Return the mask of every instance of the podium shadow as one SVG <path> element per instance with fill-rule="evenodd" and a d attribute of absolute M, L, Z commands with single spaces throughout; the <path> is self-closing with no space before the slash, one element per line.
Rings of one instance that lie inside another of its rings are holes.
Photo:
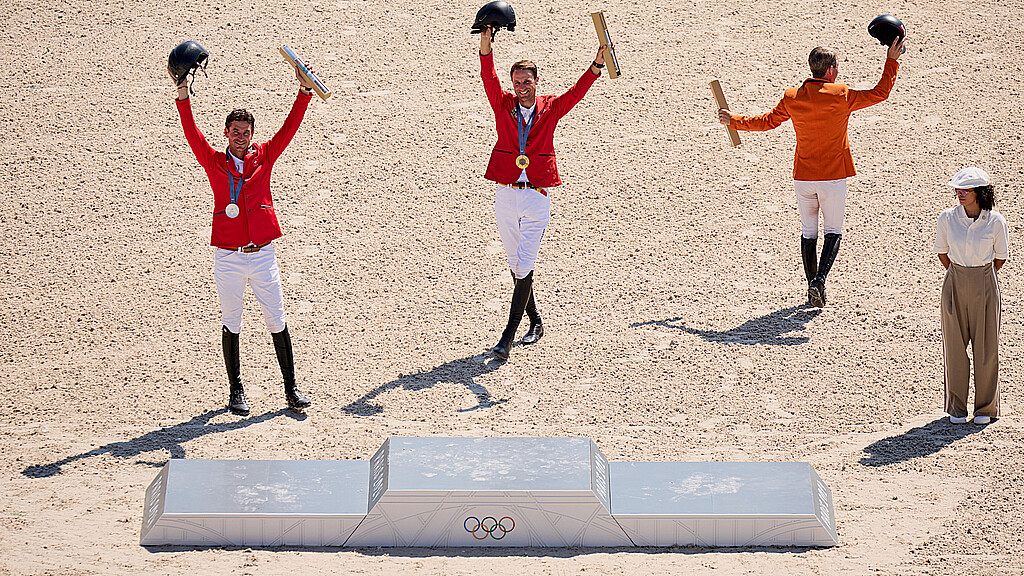
<path fill-rule="evenodd" d="M 722 331 L 696 329 L 686 325 L 683 317 L 679 317 L 635 323 L 630 327 L 656 326 L 683 331 L 700 337 L 708 342 L 794 346 L 804 344 L 810 340 L 807 336 L 787 336 L 787 334 L 803 331 L 807 323 L 821 313 L 821 309 L 805 304 L 785 308 L 760 317 L 749 320 L 734 328 Z"/>
<path fill-rule="evenodd" d="M 227 407 L 197 415 L 188 421 L 155 430 L 128 441 L 110 443 L 79 454 L 67 457 L 52 463 L 29 466 L 22 471 L 23 475 L 32 478 L 45 478 L 60 474 L 62 466 L 76 461 L 107 454 L 124 459 L 135 457 L 145 453 L 166 450 L 172 458 L 185 458 L 183 444 L 191 440 L 210 434 L 219 433 L 240 429 L 285 415 L 298 419 L 304 419 L 305 415 L 286 409 L 282 409 L 225 423 L 210 424 L 209 421 L 214 417 L 227 412 Z M 158 468 L 167 462 L 163 461 L 141 462 Z"/>
<path fill-rule="evenodd" d="M 951 424 L 945 416 L 922 426 L 907 431 L 901 434 L 880 440 L 864 448 L 866 455 L 858 462 L 864 466 L 881 467 L 930 455 L 959 440 L 983 430 L 986 426 L 970 424 Z"/>
<path fill-rule="evenodd" d="M 494 371 L 503 364 L 485 353 L 471 356 L 444 363 L 428 371 L 401 376 L 368 392 L 358 399 L 342 408 L 344 412 L 361 416 L 372 416 L 382 412 L 384 407 L 372 401 L 379 396 L 388 391 L 399 388 L 415 391 L 426 389 L 441 383 L 452 383 L 464 386 L 477 396 L 478 405 L 468 408 L 460 409 L 459 412 L 466 412 L 488 408 L 506 402 L 507 399 L 494 400 L 485 387 L 475 382 L 475 378 Z"/>

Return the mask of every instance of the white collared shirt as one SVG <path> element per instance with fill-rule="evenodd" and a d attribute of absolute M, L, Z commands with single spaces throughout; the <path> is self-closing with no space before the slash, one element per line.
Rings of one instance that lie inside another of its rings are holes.
<path fill-rule="evenodd" d="M 946 254 L 953 263 L 966 267 L 978 267 L 986 265 L 994 259 L 1004 260 L 1008 259 L 1008 226 L 1003 216 L 997 212 L 983 209 L 976 220 L 968 217 L 964 208 L 960 205 L 944 210 L 939 216 L 936 230 L 935 251 L 939 254 Z"/>

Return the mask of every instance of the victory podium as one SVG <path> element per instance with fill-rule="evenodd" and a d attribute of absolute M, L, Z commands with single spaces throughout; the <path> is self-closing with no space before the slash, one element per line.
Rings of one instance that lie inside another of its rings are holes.
<path fill-rule="evenodd" d="M 142 545 L 358 547 L 455 547 L 810 546 L 831 546 L 838 543 L 830 491 L 808 463 L 708 462 L 609 462 L 589 438 L 446 438 L 392 437 L 367 461 L 169 460 L 147 490 L 141 538 Z"/>

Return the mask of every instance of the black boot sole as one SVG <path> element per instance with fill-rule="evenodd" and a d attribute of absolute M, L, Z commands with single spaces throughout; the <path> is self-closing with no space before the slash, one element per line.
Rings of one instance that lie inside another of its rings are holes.
<path fill-rule="evenodd" d="M 250 413 L 250 409 L 246 408 L 237 407 L 232 405 L 228 405 L 228 410 L 233 414 L 241 416 L 248 416 Z"/>

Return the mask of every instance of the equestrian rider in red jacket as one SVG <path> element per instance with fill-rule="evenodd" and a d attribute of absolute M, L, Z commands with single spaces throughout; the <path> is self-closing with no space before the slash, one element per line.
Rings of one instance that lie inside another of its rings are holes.
<path fill-rule="evenodd" d="M 276 353 L 283 377 L 287 403 L 292 409 L 301 410 L 309 406 L 311 401 L 296 387 L 292 344 L 284 316 L 284 309 L 279 270 L 272 241 L 282 236 L 270 190 L 271 171 L 275 162 L 289 143 L 299 127 L 311 98 L 312 85 L 295 71 L 301 88 L 282 128 L 266 143 L 253 143 L 254 118 L 248 111 L 240 109 L 230 113 L 225 123 L 226 151 L 214 150 L 194 122 L 186 80 L 178 85 L 177 107 L 186 138 L 196 159 L 206 172 L 213 194 L 213 215 L 211 245 L 215 247 L 214 272 L 222 314 L 222 345 L 230 388 L 228 410 L 242 416 L 250 413 L 240 375 L 239 333 L 241 328 L 243 296 L 248 283 L 262 308 L 265 322 L 272 335 Z"/>
<path fill-rule="evenodd" d="M 550 188 L 561 184 L 557 168 L 553 137 L 557 122 L 579 102 L 600 75 L 604 64 L 604 46 L 600 47 L 594 60 L 572 88 L 561 95 L 536 95 L 540 81 L 535 63 L 525 60 L 514 63 L 510 72 L 514 93 L 502 90 L 494 64 L 491 45 L 492 34 L 489 26 L 480 33 L 480 52 L 481 76 L 488 100 L 494 114 L 498 139 L 491 153 L 484 177 L 498 184 L 495 196 L 495 213 L 499 231 L 515 284 L 508 323 L 498 343 L 491 351 L 499 360 L 507 360 L 516 332 L 525 311 L 530 320 L 530 327 L 522 341 L 524 345 L 539 341 L 544 331 L 533 293 L 533 271 L 542 238 L 550 216 Z"/>

